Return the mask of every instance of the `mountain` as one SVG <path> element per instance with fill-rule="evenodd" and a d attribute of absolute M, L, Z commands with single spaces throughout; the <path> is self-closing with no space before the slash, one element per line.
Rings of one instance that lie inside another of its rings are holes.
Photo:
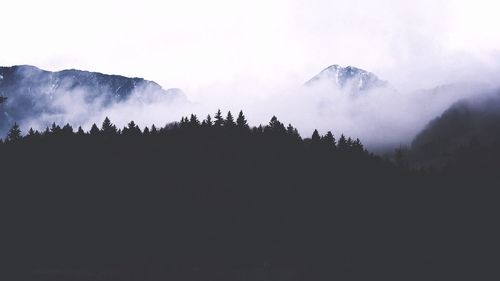
<path fill-rule="evenodd" d="M 331 65 L 305 83 L 306 86 L 313 86 L 324 82 L 331 83 L 342 89 L 347 88 L 355 92 L 360 92 L 376 88 L 385 87 L 389 84 L 386 81 L 380 80 L 375 74 L 352 66 L 342 67 L 338 65 Z"/>
<path fill-rule="evenodd" d="M 8 67 L 0 67 L 0 95 L 8 98 L 1 107 L 0 132 L 4 132 L 15 122 L 21 123 L 28 119 L 36 119 L 42 116 L 64 114 L 70 104 L 77 106 L 88 105 L 92 107 L 105 107 L 115 103 L 123 102 L 136 94 L 143 99 L 153 95 L 163 96 L 167 98 L 175 99 L 183 96 L 182 90 L 176 89 L 165 90 L 157 83 L 140 78 L 132 78 L 116 75 L 109 75 L 95 72 L 91 72 L 72 69 L 53 72 L 40 69 L 34 66 L 25 65 Z M 57 122 L 56 119 L 50 122 Z"/>
<path fill-rule="evenodd" d="M 489 146 L 500 141 L 500 90 L 478 98 L 461 100 L 455 103 L 451 106 L 438 117 L 431 121 L 424 130 L 419 133 L 412 142 L 411 151 L 413 161 L 425 166 L 429 165 L 438 166 L 442 166 L 455 154 L 457 150 L 472 144 L 477 144 Z"/>

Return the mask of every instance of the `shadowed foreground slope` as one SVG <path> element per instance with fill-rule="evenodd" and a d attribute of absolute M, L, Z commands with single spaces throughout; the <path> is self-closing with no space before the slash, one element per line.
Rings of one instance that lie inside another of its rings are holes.
<path fill-rule="evenodd" d="M 302 140 L 292 126 L 286 127 L 275 118 L 265 127 L 249 128 L 242 113 L 235 122 L 232 116 L 222 117 L 218 113 L 213 123 L 210 119 L 200 123 L 195 116 L 165 127 L 140 130 L 133 122 L 119 132 L 107 119 L 100 130 L 95 125 L 89 133 L 55 126 L 43 133 L 32 132 L 21 138 L 16 127 L 12 129 L 6 142 L 0 145 L 2 231 L 0 237 L 3 274 L 9 275 L 10 280 L 333 280 L 387 279 L 406 280 L 441 280 L 455 277 L 492 276 L 498 263 L 499 237 L 498 177 L 493 168 L 477 171 L 468 168 L 465 173 L 456 165 L 443 172 L 411 172 L 375 157 L 364 150 L 360 142 L 340 137 L 337 142 L 330 133 L 322 137 L 316 132 L 311 139 Z"/>

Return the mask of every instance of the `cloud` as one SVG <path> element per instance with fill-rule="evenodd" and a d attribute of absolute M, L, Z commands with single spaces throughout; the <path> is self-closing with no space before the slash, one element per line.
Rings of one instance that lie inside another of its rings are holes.
<path fill-rule="evenodd" d="M 418 90 L 451 83 L 484 84 L 491 88 L 497 84 L 496 79 L 500 73 L 500 19 L 495 13 L 500 7 L 496 1 L 481 0 L 473 1 L 432 0 L 412 1 L 388 0 L 315 0 L 265 0 L 245 1 L 225 0 L 205 1 L 187 0 L 183 1 L 123 0 L 97 1 L 25 0 L 2 3 L 2 44 L 0 48 L 0 65 L 31 64 L 52 70 L 74 68 L 142 77 L 159 82 L 165 88 L 175 87 L 182 88 L 191 102 L 172 102 L 156 96 L 147 101 L 134 96 L 126 102 L 104 107 L 99 100 L 87 102 L 83 93 L 62 94 L 53 103 L 61 108 L 61 115 L 46 115 L 41 117 L 41 123 L 54 119 L 88 126 L 93 122 L 99 123 L 107 115 L 122 127 L 131 118 L 144 125 L 155 123 L 161 125 L 193 112 L 203 116 L 220 108 L 227 110 L 245 110 L 252 124 L 266 123 L 274 113 L 283 121 L 296 124 L 305 135 L 315 128 L 358 136 L 368 143 L 405 142 L 429 121 L 455 100 L 484 90 L 480 89 L 442 89 L 439 97 Z M 384 80 L 388 80 L 396 91 L 379 91 L 353 99 L 334 89 L 317 89 L 307 92 L 300 88 L 302 84 L 330 64 L 352 65 L 374 72 Z"/>

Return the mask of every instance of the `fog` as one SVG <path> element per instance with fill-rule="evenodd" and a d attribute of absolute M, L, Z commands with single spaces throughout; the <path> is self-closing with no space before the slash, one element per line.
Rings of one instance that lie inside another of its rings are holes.
<path fill-rule="evenodd" d="M 284 85 L 282 89 L 239 88 L 231 85 L 232 91 L 215 87 L 206 89 L 206 98 L 193 101 L 183 97 L 173 98 L 163 92 L 154 91 L 148 88 L 138 87 L 126 101 L 109 103 L 83 88 L 71 89 L 61 87 L 48 104 L 56 113 L 47 113 L 28 119 L 20 124 L 25 133 L 30 127 L 41 130 L 53 122 L 62 125 L 69 123 L 75 127 L 80 125 L 88 131 L 94 122 L 99 126 L 106 116 L 121 128 L 132 120 L 142 127 L 155 124 L 158 128 L 170 122 L 179 121 L 181 117 L 193 113 L 203 120 L 207 114 L 213 115 L 220 108 L 224 113 L 230 110 L 235 115 L 242 109 L 252 125 L 267 124 L 274 114 L 285 124 L 290 123 L 298 128 L 303 137 L 309 137 L 314 129 L 318 129 L 321 134 L 331 130 L 337 138 L 341 133 L 360 139 L 371 149 L 391 148 L 409 144 L 416 134 L 431 120 L 439 115 L 454 103 L 463 99 L 478 98 L 500 87 L 493 81 L 487 84 L 483 78 L 476 80 L 467 80 L 415 91 L 402 91 L 391 85 L 360 92 L 355 92 L 349 87 L 340 88 L 329 80 L 323 80 L 311 86 L 295 83 Z"/>
<path fill-rule="evenodd" d="M 87 101 L 85 89 L 70 90 L 57 96 L 53 102 L 61 113 L 44 115 L 23 124 L 23 128 L 42 127 L 51 122 L 80 124 L 87 128 L 94 122 L 100 124 L 106 115 L 116 124 L 123 126 L 132 119 L 142 126 L 159 125 L 178 120 L 183 115 L 195 113 L 201 118 L 219 109 L 237 111 L 243 109 L 252 125 L 265 124 L 275 114 L 283 123 L 293 123 L 306 138 L 316 127 L 323 133 L 330 129 L 336 136 L 343 133 L 359 138 L 370 147 L 407 144 L 428 121 L 437 116 L 455 101 L 481 94 L 497 87 L 497 78 L 500 73 L 500 19 L 496 14 L 500 7 L 497 1 L 484 0 L 472 1 L 432 0 L 412 1 L 378 0 L 339 1 L 335 0 L 215 1 L 113 1 L 42 1 L 27 0 L 2 3 L 2 44 L 0 48 L 0 65 L 31 64 L 53 71 L 70 68 L 141 77 L 158 82 L 165 88 L 182 88 L 188 101 L 175 101 L 140 89 L 126 102 L 106 106 L 98 99 Z M 385 89 L 377 89 L 354 97 L 345 90 L 334 88 L 327 84 L 305 89 L 303 83 L 331 64 L 352 65 L 374 73 L 391 85 Z"/>

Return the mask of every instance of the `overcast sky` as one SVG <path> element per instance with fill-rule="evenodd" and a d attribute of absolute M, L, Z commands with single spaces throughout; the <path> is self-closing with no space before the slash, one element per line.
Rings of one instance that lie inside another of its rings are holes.
<path fill-rule="evenodd" d="M 419 82 L 425 87 L 448 75 L 450 69 L 466 72 L 471 63 L 496 68 L 499 61 L 500 37 L 500 2 L 496 0 L 348 0 L 244 0 L 180 0 L 176 1 L 88 0 L 83 1 L 53 0 L 22 0 L 10 1 L 0 0 L 0 65 L 31 64 L 50 70 L 74 68 L 131 76 L 138 76 L 157 81 L 165 87 L 179 87 L 196 96 L 202 89 L 224 85 L 263 85 L 300 84 L 330 64 L 354 65 L 374 72 L 397 85 L 415 81 L 414 77 L 426 73 Z"/>

